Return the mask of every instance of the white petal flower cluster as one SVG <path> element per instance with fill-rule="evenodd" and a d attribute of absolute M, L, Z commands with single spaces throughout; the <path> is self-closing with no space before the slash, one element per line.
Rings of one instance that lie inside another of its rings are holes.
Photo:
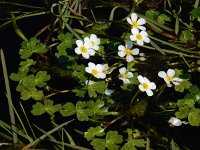
<path fill-rule="evenodd" d="M 161 71 L 158 72 L 158 76 L 162 78 L 163 78 L 169 88 L 170 87 L 172 86 L 171 82 L 172 83 L 175 85 L 179 85 L 180 83 L 181 81 L 182 83 L 182 79 L 177 77 L 173 77 L 175 76 L 175 71 L 172 69 L 168 69 L 167 72 Z"/>
<path fill-rule="evenodd" d="M 171 124 L 169 125 L 176 126 L 181 126 L 182 125 L 182 121 L 179 119 L 175 117 L 171 117 L 168 122 L 169 123 Z"/>
<path fill-rule="evenodd" d="M 153 94 L 152 90 L 155 90 L 156 88 L 156 86 L 154 82 L 150 82 L 147 78 L 140 75 L 137 77 L 139 82 L 140 82 L 139 87 L 139 88 L 142 92 L 146 92 L 148 96 L 152 96 Z"/>
<path fill-rule="evenodd" d="M 125 46 L 123 45 L 119 45 L 118 48 L 119 52 L 118 50 L 118 55 L 121 57 L 126 57 L 126 61 L 129 62 L 133 61 L 134 59 L 133 55 L 138 55 L 139 53 L 139 49 L 138 48 L 132 49 L 130 49 L 134 46 L 133 45 L 131 41 L 126 41 Z"/>
<path fill-rule="evenodd" d="M 128 72 L 126 68 L 124 67 L 123 67 L 119 69 L 119 74 L 120 72 L 119 79 L 123 81 L 124 85 L 125 84 L 131 83 L 130 82 L 129 78 L 131 78 L 133 77 L 133 73 L 132 72 Z"/>
<path fill-rule="evenodd" d="M 105 67 L 105 66 L 101 64 L 97 64 L 97 65 L 91 62 L 89 62 L 88 65 L 89 66 L 85 68 L 86 72 L 87 72 L 93 75 L 94 77 L 102 79 L 106 78 L 105 69 L 108 69 L 106 68 Z"/>
<path fill-rule="evenodd" d="M 95 55 L 95 51 L 99 50 L 100 38 L 96 38 L 98 37 L 94 34 L 92 34 L 91 34 L 89 39 L 89 37 L 85 37 L 83 41 L 81 40 L 77 40 L 76 43 L 77 47 L 75 49 L 75 53 L 79 54 L 78 55 L 82 54 L 83 57 L 87 59 L 89 59 L 89 57 Z"/>
<path fill-rule="evenodd" d="M 131 18 L 127 18 L 127 21 L 130 25 L 131 23 L 132 28 L 131 31 L 132 35 L 130 37 L 131 41 L 136 41 L 137 44 L 142 46 L 143 44 L 144 46 L 144 42 L 149 43 L 150 41 L 149 37 L 148 39 L 148 33 L 147 35 L 146 29 L 143 25 L 146 23 L 145 19 L 142 18 L 138 19 L 138 17 L 136 13 L 132 13 L 131 16 Z"/>

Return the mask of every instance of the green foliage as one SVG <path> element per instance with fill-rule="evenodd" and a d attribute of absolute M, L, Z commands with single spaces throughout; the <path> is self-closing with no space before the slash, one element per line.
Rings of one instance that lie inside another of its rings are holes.
<path fill-rule="evenodd" d="M 175 91 L 182 92 L 184 92 L 185 89 L 189 89 L 192 85 L 188 80 L 184 79 L 181 83 L 180 81 L 180 84 L 175 86 L 175 88 L 174 86 Z"/>
<path fill-rule="evenodd" d="M 121 135 L 120 134 L 119 136 L 117 131 L 108 131 L 106 135 L 105 139 L 95 138 L 91 141 L 91 145 L 93 146 L 95 150 L 105 150 L 107 148 L 109 150 L 118 150 L 118 144 L 122 143 L 123 140 Z"/>
<path fill-rule="evenodd" d="M 31 107 L 33 107 L 32 111 L 31 111 L 33 115 L 41 115 L 47 112 L 48 114 L 52 116 L 53 115 L 55 114 L 53 113 L 60 111 L 62 108 L 61 104 L 58 104 L 54 105 L 54 102 L 51 100 L 45 100 L 43 105 L 42 103 L 38 102 Z"/>
<path fill-rule="evenodd" d="M 59 112 L 63 115 L 61 116 L 67 117 L 76 114 L 78 120 L 81 121 L 86 121 L 90 119 L 88 118 L 93 116 L 100 115 L 110 115 L 110 114 L 107 107 L 104 107 L 104 102 L 100 100 L 98 100 L 95 102 L 91 100 L 86 102 L 79 101 L 75 104 L 77 105 L 75 107 L 74 104 L 70 102 L 68 102 L 63 106 L 64 110 L 62 110 Z"/>
<path fill-rule="evenodd" d="M 30 41 L 23 41 L 21 45 L 22 49 L 21 47 L 19 54 L 21 55 L 20 58 L 23 59 L 27 59 L 34 53 L 46 53 L 48 50 L 46 46 L 40 42 L 41 41 L 36 38 L 31 38 Z"/>
<path fill-rule="evenodd" d="M 98 81 L 100 82 L 96 82 L 88 86 L 88 93 L 90 97 L 92 97 L 96 98 L 97 97 L 97 93 L 102 94 L 106 91 L 107 87 L 107 83 L 104 81 Z"/>
<path fill-rule="evenodd" d="M 191 16 L 198 19 L 200 16 L 200 7 L 196 8 L 194 8 L 191 12 Z"/>
<path fill-rule="evenodd" d="M 181 32 L 180 39 L 181 41 L 185 43 L 186 42 L 190 40 L 194 40 L 194 35 L 188 30 L 184 30 Z"/>
<path fill-rule="evenodd" d="M 38 90 L 35 88 L 31 88 L 27 90 L 25 88 L 22 92 L 21 90 L 21 99 L 23 100 L 27 100 L 31 98 L 35 100 L 42 100 L 42 99 L 44 96 L 43 91 L 39 90 Z"/>
<path fill-rule="evenodd" d="M 75 45 L 75 39 L 73 38 L 73 34 L 68 33 L 64 34 L 62 33 L 58 35 L 58 38 L 61 42 L 57 47 L 58 52 L 54 54 L 56 55 L 55 56 L 59 58 L 61 56 L 67 56 L 67 49 L 71 49 L 73 45 L 74 43 Z"/>
<path fill-rule="evenodd" d="M 92 140 L 96 137 L 101 137 L 105 135 L 104 129 L 100 126 L 96 126 L 98 127 L 93 128 L 95 127 L 91 127 L 87 130 L 88 131 L 84 133 L 84 137 L 89 141 L 90 140 Z"/>
<path fill-rule="evenodd" d="M 162 25 L 166 23 L 164 22 L 168 22 L 171 21 L 170 17 L 168 17 L 168 16 L 164 14 L 160 14 L 160 12 L 155 10 L 149 10 L 147 11 L 146 11 L 145 15 L 146 17 L 156 21 L 160 24 L 162 24 Z"/>
<path fill-rule="evenodd" d="M 137 150 L 136 146 L 137 147 L 145 147 L 146 141 L 143 139 L 135 139 L 131 140 L 126 143 L 125 144 L 122 148 L 121 150 Z"/>
<path fill-rule="evenodd" d="M 198 108 L 199 103 L 199 99 L 200 91 L 196 86 L 192 86 L 189 90 L 190 93 L 186 94 L 184 98 L 185 99 L 181 99 L 177 101 L 177 106 L 179 109 L 180 110 L 175 113 L 175 114 L 177 118 L 182 119 L 188 118 L 189 124 L 193 126 L 200 126 L 200 108 Z"/>
<path fill-rule="evenodd" d="M 85 67 L 82 63 L 81 65 L 74 65 L 73 68 L 74 71 L 73 71 L 72 75 L 80 81 L 81 83 L 86 81 L 87 79 L 85 71 Z"/>

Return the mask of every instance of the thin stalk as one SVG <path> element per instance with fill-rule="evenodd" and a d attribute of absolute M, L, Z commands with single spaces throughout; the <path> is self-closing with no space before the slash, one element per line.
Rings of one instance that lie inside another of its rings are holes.
<path fill-rule="evenodd" d="M 71 91 L 69 90 L 62 90 L 64 91 L 59 91 L 55 93 L 50 94 L 44 97 L 46 98 L 46 99 L 57 94 L 62 93 L 66 93 Z"/>
<path fill-rule="evenodd" d="M 51 134 L 63 127 L 67 125 L 71 122 L 75 120 L 72 120 L 65 122 L 61 124 L 53 129 L 47 132 L 41 136 L 37 139 L 33 141 L 21 149 L 24 150 L 28 150 L 29 149 L 41 140 L 45 139 L 47 137 Z"/>
<path fill-rule="evenodd" d="M 165 53 L 179 55 L 179 56 L 182 55 L 186 57 L 195 58 L 200 58 L 200 56 L 188 54 L 183 53 L 179 52 L 176 52 L 176 50 L 172 50 L 162 49 Z M 152 50 L 157 50 L 155 48 L 148 46 L 145 45 L 141 46 L 141 47 Z"/>
<path fill-rule="evenodd" d="M 183 48 L 171 43 L 161 40 L 152 36 L 149 36 L 150 38 L 161 43 L 165 45 L 167 45 L 171 47 L 176 48 L 178 50 L 189 53 L 193 53 L 200 54 L 200 52 L 188 51 L 187 49 Z"/>
<path fill-rule="evenodd" d="M 15 19 L 17 20 L 30 17 L 42 15 L 48 14 L 50 12 L 40 12 L 36 13 L 32 13 L 19 16 L 18 15 Z M 13 22 L 13 20 L 10 20 L 6 22 L 0 26 L 0 28 L 1 28 Z"/>
<path fill-rule="evenodd" d="M 137 96 L 140 92 L 140 91 L 139 89 L 136 93 L 136 95 L 135 93 L 131 100 L 130 105 L 131 108 L 133 102 Z"/>
<path fill-rule="evenodd" d="M 5 2 L 0 2 L 0 4 L 13 5 L 23 7 L 35 9 L 45 9 L 43 7 L 33 6 L 23 4 L 11 2 L 9 2 L 3 1 Z"/>
<path fill-rule="evenodd" d="M 15 145 L 18 141 L 17 135 L 16 133 L 17 129 L 16 131 L 16 126 L 15 117 L 12 105 L 12 99 L 10 87 L 9 82 L 7 71 L 6 63 L 4 53 L 2 49 L 0 51 L 1 51 L 0 53 L 1 57 L 1 61 L 2 65 L 4 78 L 6 90 L 8 102 L 9 112 L 11 124 L 12 134 L 13 138 L 13 142 Z"/>
<path fill-rule="evenodd" d="M 49 140 L 57 144 L 61 144 L 59 145 L 63 144 L 63 145 L 71 148 L 77 150 L 92 150 L 84 147 L 83 147 L 75 145 L 72 145 L 67 143 L 63 143 L 59 141 L 53 140 Z M 22 150 L 23 150 L 23 149 L 22 148 Z"/>
<path fill-rule="evenodd" d="M 27 116 L 23 106 L 22 106 L 21 102 L 19 102 L 25 117 L 29 126 L 33 136 L 34 136 L 34 139 L 36 139 L 36 137 L 31 125 L 29 120 Z"/>

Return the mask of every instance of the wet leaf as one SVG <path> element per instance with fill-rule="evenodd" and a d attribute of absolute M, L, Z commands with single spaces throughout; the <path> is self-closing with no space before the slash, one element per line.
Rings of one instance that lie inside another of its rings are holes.
<path fill-rule="evenodd" d="M 163 14 L 161 14 L 160 16 L 159 14 L 157 21 L 159 22 L 157 23 L 163 24 L 167 21 L 171 21 L 171 20 L 167 15 Z"/>
<path fill-rule="evenodd" d="M 47 84 L 46 81 L 50 80 L 50 75 L 48 75 L 46 71 L 40 71 L 36 74 L 35 79 L 35 84 L 39 87 L 43 87 Z"/>
<path fill-rule="evenodd" d="M 190 111 L 189 107 L 187 106 L 183 106 L 185 107 L 180 107 L 178 112 L 175 113 L 176 117 L 180 119 L 182 119 L 187 118 Z"/>
<path fill-rule="evenodd" d="M 109 131 L 106 135 L 106 146 L 108 149 L 109 150 L 118 150 L 118 145 L 116 145 L 122 143 L 123 139 L 122 140 L 122 135 L 118 135 L 118 132 L 116 131 Z"/>
<path fill-rule="evenodd" d="M 88 131 L 84 133 L 84 137 L 87 138 L 88 142 L 89 140 L 93 140 L 95 136 L 100 137 L 101 137 L 105 135 L 104 130 L 101 126 L 96 126 L 98 127 L 93 128 L 95 127 L 91 127 L 87 130 Z"/>
<path fill-rule="evenodd" d="M 33 98 L 35 100 L 41 100 L 44 96 L 43 91 L 39 90 L 39 92 L 36 88 L 32 88 L 28 90 L 25 89 L 25 90 L 21 92 L 21 99 L 23 100 L 27 100 L 31 98 Z"/>
<path fill-rule="evenodd" d="M 60 113 L 63 114 L 61 115 L 65 117 L 70 116 L 76 114 L 76 108 L 73 103 L 69 102 L 68 102 L 62 107 L 65 109 L 60 111 Z"/>
<path fill-rule="evenodd" d="M 94 116 L 95 115 L 103 115 L 107 113 L 108 112 L 108 108 L 106 107 L 104 107 L 104 102 L 98 99 L 96 102 L 95 102 L 91 100 L 87 102 L 87 104 L 88 108 L 92 110 Z"/>
<path fill-rule="evenodd" d="M 38 39 L 34 37 L 35 38 L 32 38 L 28 41 L 23 41 L 21 45 L 21 48 L 19 54 L 21 55 L 20 58 L 23 59 L 27 59 L 34 53 L 46 53 L 48 50 L 46 46 L 47 45 L 42 44 Z"/>
<path fill-rule="evenodd" d="M 67 48 L 72 49 L 72 45 L 75 44 L 75 39 L 73 38 L 73 34 L 68 33 L 64 34 L 62 33 L 58 35 L 58 38 L 61 42 L 57 47 L 58 52 L 54 54 L 56 55 L 55 56 L 59 58 L 61 56 L 67 56 Z"/>
<path fill-rule="evenodd" d="M 125 144 L 122 148 L 121 150 L 137 150 L 136 146 L 137 147 L 145 147 L 146 141 L 143 139 L 134 139 L 130 141 L 129 141 L 126 143 Z"/>
<path fill-rule="evenodd" d="M 175 91 L 182 92 L 184 92 L 185 89 L 189 89 L 192 85 L 188 80 L 182 80 L 184 81 L 180 82 L 180 84 L 175 86 L 175 88 L 174 86 Z"/>
<path fill-rule="evenodd" d="M 78 101 L 76 104 L 76 114 L 79 121 L 88 121 L 89 120 L 89 116 L 92 116 L 93 112 L 92 114 L 92 110 L 87 108 L 87 103 L 85 102 Z"/>
<path fill-rule="evenodd" d="M 107 87 L 107 83 L 104 81 L 98 81 L 100 82 L 96 82 L 88 86 L 88 93 L 90 97 L 94 97 L 95 99 L 97 97 L 97 93 L 102 94 L 104 94 L 105 90 L 106 92 Z"/>
<path fill-rule="evenodd" d="M 180 39 L 182 42 L 186 42 L 190 40 L 194 40 L 194 36 L 190 31 L 186 30 L 185 30 L 181 32 Z"/>
<path fill-rule="evenodd" d="M 200 113 L 197 111 L 194 111 L 190 112 L 188 116 L 188 120 L 190 124 L 190 125 L 195 126 L 200 126 Z"/>
<path fill-rule="evenodd" d="M 55 112 L 60 111 L 62 108 L 61 104 L 58 104 L 54 105 L 54 102 L 50 100 L 45 100 L 44 103 L 45 104 L 43 104 L 39 102 L 38 101 L 35 105 L 31 106 L 33 107 L 32 111 L 31 111 L 33 115 L 41 115 L 47 112 L 48 114 L 52 116 Z"/>

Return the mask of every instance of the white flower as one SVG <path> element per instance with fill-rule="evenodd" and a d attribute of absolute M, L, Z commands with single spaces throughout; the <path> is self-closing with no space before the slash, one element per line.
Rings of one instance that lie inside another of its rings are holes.
<path fill-rule="evenodd" d="M 147 29 L 143 26 L 141 25 L 144 25 L 146 23 L 145 19 L 142 18 L 138 19 L 138 17 L 136 13 L 132 13 L 131 16 L 131 18 L 127 18 L 127 22 L 132 25 L 132 29 L 135 31 L 140 29 L 141 30 L 145 30 Z"/>
<path fill-rule="evenodd" d="M 100 38 L 96 38 L 98 37 L 94 34 L 91 34 L 90 37 L 91 38 L 85 37 L 85 39 L 83 40 L 91 42 L 91 48 L 95 50 L 99 50 Z"/>
<path fill-rule="evenodd" d="M 107 90 L 103 93 L 108 96 L 112 94 L 114 91 L 114 90 L 109 89 L 105 89 Z"/>
<path fill-rule="evenodd" d="M 133 77 L 133 73 L 131 72 L 127 72 L 126 68 L 124 67 L 123 67 L 119 69 L 120 75 L 119 74 L 119 79 L 123 81 L 124 85 L 125 84 L 131 83 L 130 82 L 129 78 L 131 78 Z"/>
<path fill-rule="evenodd" d="M 140 75 L 137 77 L 140 83 L 139 88 L 143 93 L 145 91 L 146 92 L 148 96 L 152 96 L 153 94 L 152 90 L 155 90 L 156 88 L 156 86 L 154 82 L 150 82 L 147 78 Z"/>
<path fill-rule="evenodd" d="M 90 62 L 88 64 L 88 68 L 87 66 L 85 70 L 87 70 L 85 71 L 93 75 L 94 77 L 103 79 L 107 76 L 106 75 L 104 72 L 104 66 L 100 64 L 95 65 L 94 63 Z"/>
<path fill-rule="evenodd" d="M 159 77 L 163 78 L 169 88 L 170 87 L 172 86 L 171 82 L 175 85 L 179 85 L 180 83 L 181 81 L 182 83 L 182 79 L 175 77 L 174 78 L 175 72 L 173 69 L 169 69 L 168 68 L 167 73 L 163 71 L 159 71 L 158 74 Z"/>
<path fill-rule="evenodd" d="M 137 48 L 131 50 L 131 49 L 133 46 L 132 42 L 131 41 L 127 41 L 125 45 L 126 46 L 120 45 L 118 47 L 118 51 L 119 49 L 118 55 L 121 57 L 125 57 L 126 56 L 127 63 L 128 62 L 130 62 L 134 60 L 134 57 L 131 55 L 138 55 L 139 53 L 139 49 Z"/>
<path fill-rule="evenodd" d="M 89 40 L 85 40 L 84 38 L 84 43 L 82 40 L 78 40 L 76 41 L 77 47 L 76 46 L 75 51 L 78 55 L 82 54 L 83 57 L 87 59 L 89 59 L 90 55 L 94 55 L 95 53 L 95 51 L 91 48 L 92 44 Z"/>
<path fill-rule="evenodd" d="M 146 31 L 142 31 L 140 32 L 137 30 L 135 30 L 131 29 L 132 35 L 131 34 L 130 38 L 132 41 L 136 41 L 138 45 L 144 45 L 144 42 L 149 43 L 150 42 L 150 38 L 149 40 L 148 35 Z"/>
<path fill-rule="evenodd" d="M 175 117 L 171 117 L 168 122 L 169 123 L 173 126 L 181 126 L 182 125 L 182 121 L 179 119 Z"/>

